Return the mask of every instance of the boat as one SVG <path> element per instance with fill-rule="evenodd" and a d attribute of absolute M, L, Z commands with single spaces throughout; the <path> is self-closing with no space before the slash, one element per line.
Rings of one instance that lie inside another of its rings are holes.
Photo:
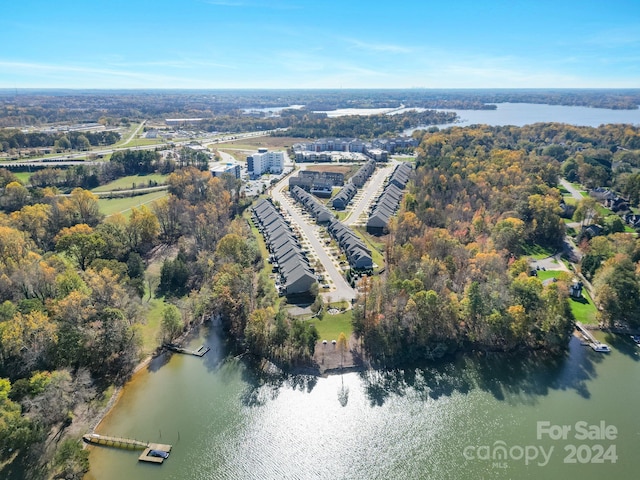
<path fill-rule="evenodd" d="M 153 449 L 149 451 L 148 456 L 166 459 L 169 457 L 169 452 L 168 452 L 161 450 L 157 450 Z"/>
<path fill-rule="evenodd" d="M 611 352 L 611 350 L 609 346 L 605 344 L 601 343 L 597 342 L 599 343 L 592 343 L 591 346 L 594 351 L 603 353 L 607 353 Z"/>
<path fill-rule="evenodd" d="M 640 346 L 640 335 L 630 335 L 631 338 L 636 345 Z"/>

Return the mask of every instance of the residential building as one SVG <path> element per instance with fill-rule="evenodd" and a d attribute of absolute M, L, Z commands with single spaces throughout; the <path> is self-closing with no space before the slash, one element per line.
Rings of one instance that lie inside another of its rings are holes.
<path fill-rule="evenodd" d="M 255 153 L 247 157 L 247 169 L 249 174 L 253 177 L 257 177 L 265 173 L 279 174 L 283 172 L 284 166 L 284 152 L 280 151 L 269 151 L 265 148 L 260 148 L 257 153 Z"/>
<path fill-rule="evenodd" d="M 394 215 L 399 206 L 404 194 L 404 189 L 412 171 L 412 166 L 407 163 L 401 163 L 394 171 L 382 194 L 378 198 L 372 209 L 366 225 L 367 232 L 374 234 L 382 234 L 386 232 L 390 218 Z"/>
<path fill-rule="evenodd" d="M 263 235 L 269 251 L 274 270 L 279 273 L 279 290 L 288 296 L 308 294 L 314 284 L 317 284 L 317 279 L 310 267 L 307 259 L 292 231 L 287 223 L 271 201 L 262 199 L 253 208 L 253 221 Z"/>
<path fill-rule="evenodd" d="M 241 175 L 241 170 L 239 164 L 227 163 L 218 163 L 210 165 L 210 170 L 211 174 L 215 177 L 219 177 L 226 173 L 231 175 L 235 177 L 236 179 L 240 179 Z"/>

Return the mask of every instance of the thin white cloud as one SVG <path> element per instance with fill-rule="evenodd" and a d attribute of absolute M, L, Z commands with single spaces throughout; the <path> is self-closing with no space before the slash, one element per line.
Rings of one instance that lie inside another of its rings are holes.
<path fill-rule="evenodd" d="M 42 63 L 7 61 L 0 60 L 0 75 L 15 84 L 23 77 L 30 78 L 29 85 L 21 85 L 25 87 L 38 87 L 59 86 L 71 88 L 122 88 L 126 87 L 135 88 L 206 88 L 207 81 L 197 77 L 184 77 L 128 70 L 77 65 L 54 65 Z M 0 86 L 4 83 L 0 81 Z"/>
<path fill-rule="evenodd" d="M 640 45 L 640 24 L 632 27 L 628 26 L 599 31 L 584 39 L 584 44 L 592 46 L 597 46 L 603 48 L 611 48 L 630 47 Z"/>
<path fill-rule="evenodd" d="M 406 54 L 414 52 L 414 50 L 416 49 L 400 45 L 388 43 L 378 43 L 366 42 L 358 39 L 348 38 L 344 38 L 343 40 L 352 45 L 352 48 L 363 51 L 367 51 L 377 53 L 385 52 L 392 53 L 402 53 Z"/>

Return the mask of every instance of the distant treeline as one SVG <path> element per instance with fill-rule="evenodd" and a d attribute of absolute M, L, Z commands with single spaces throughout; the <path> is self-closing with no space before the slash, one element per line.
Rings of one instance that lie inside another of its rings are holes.
<path fill-rule="evenodd" d="M 113 131 L 91 132 L 42 133 L 44 132 L 23 133 L 19 130 L 13 129 L 0 129 L 0 151 L 8 151 L 11 149 L 28 148 L 56 147 L 62 150 L 71 149 L 82 149 L 89 146 L 111 145 L 120 140 L 120 133 Z"/>
<path fill-rule="evenodd" d="M 411 89 L 407 90 L 239 90 L 209 91 L 104 91 L 98 92 L 66 91 L 62 92 L 46 91 L 15 95 L 5 91 L 0 93 L 0 126 L 37 125 L 58 122 L 80 122 L 93 121 L 105 117 L 120 119 L 152 119 L 201 117 L 215 119 L 226 116 L 244 118 L 244 108 L 262 108 L 304 105 L 307 111 L 330 110 L 341 108 L 393 108 L 402 105 L 409 107 L 465 109 L 494 109 L 494 103 L 507 102 L 597 107 L 616 109 L 636 109 L 640 103 L 640 89 L 616 90 L 493 90 L 489 89 L 462 90 Z"/>
<path fill-rule="evenodd" d="M 356 137 L 366 139 L 378 137 L 385 134 L 394 135 L 401 134 L 404 130 L 424 126 L 455 122 L 458 117 L 454 112 L 447 112 L 431 110 L 421 112 L 409 111 L 393 115 L 380 114 L 376 115 L 351 115 L 339 117 L 329 117 L 324 113 L 315 113 L 305 109 L 299 110 L 285 110 L 279 117 L 264 117 L 249 115 L 244 115 L 240 117 L 228 116 L 219 117 L 205 123 L 200 127 L 208 131 L 217 131 L 236 132 L 256 130 L 273 130 L 283 128 L 288 130 L 273 134 L 303 138 L 342 137 Z"/>

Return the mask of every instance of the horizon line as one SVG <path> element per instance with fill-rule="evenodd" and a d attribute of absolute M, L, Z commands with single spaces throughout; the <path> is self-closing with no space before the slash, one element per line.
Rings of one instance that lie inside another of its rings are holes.
<path fill-rule="evenodd" d="M 283 87 L 223 87 L 191 88 L 169 87 L 126 87 L 112 88 L 100 87 L 96 88 L 88 87 L 0 87 L 0 92 L 35 91 L 158 91 L 183 91 L 187 92 L 204 91 L 578 91 L 640 91 L 640 87 L 346 87 L 310 87 L 306 88 L 296 87 L 291 88 Z"/>

